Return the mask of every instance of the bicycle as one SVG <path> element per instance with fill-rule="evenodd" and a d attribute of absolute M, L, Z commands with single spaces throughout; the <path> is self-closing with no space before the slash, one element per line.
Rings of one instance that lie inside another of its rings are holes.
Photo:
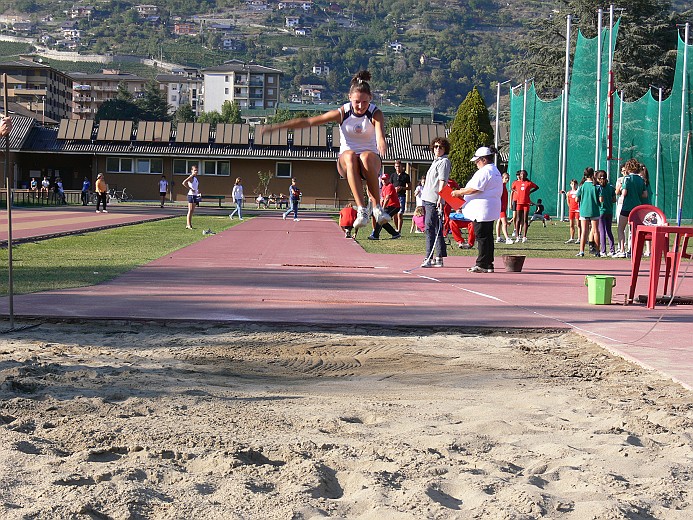
<path fill-rule="evenodd" d="M 127 192 L 127 188 L 123 188 L 122 190 L 118 190 L 114 189 L 109 190 L 109 201 L 114 199 L 118 202 L 124 202 L 133 201 L 133 196 Z"/>

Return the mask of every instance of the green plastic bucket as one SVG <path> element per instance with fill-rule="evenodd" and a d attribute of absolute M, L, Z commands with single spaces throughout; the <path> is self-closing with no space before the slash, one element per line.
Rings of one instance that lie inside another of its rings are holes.
<path fill-rule="evenodd" d="M 588 304 L 598 305 L 611 304 L 612 294 L 612 289 L 616 283 L 615 277 L 607 275 L 587 275 L 585 278 L 585 284 L 588 288 Z"/>

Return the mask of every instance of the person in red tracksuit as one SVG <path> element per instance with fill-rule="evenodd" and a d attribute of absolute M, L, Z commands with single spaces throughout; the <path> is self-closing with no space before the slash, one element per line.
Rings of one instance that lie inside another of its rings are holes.
<path fill-rule="evenodd" d="M 400 211 L 400 203 L 396 188 L 392 183 L 388 174 L 383 174 L 381 177 L 382 183 L 380 204 L 386 213 L 391 217 Z M 391 235 L 392 239 L 399 239 L 402 235 L 386 221 L 384 224 L 376 224 L 372 234 L 368 236 L 368 240 L 379 240 L 381 230 L 384 229 Z"/>

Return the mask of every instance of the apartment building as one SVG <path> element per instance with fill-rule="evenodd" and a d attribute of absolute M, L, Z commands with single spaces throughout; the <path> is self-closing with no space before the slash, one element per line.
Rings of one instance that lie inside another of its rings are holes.
<path fill-rule="evenodd" d="M 250 63 L 245 63 L 239 60 L 230 60 L 219 66 L 203 69 L 204 81 L 204 111 L 221 111 L 222 104 L 226 101 L 237 102 L 241 109 L 271 109 L 276 107 L 279 101 L 280 89 L 280 77 L 283 73 L 281 70 Z"/>
<path fill-rule="evenodd" d="M 175 71 L 171 74 L 160 74 L 156 76 L 156 80 L 159 84 L 161 90 L 165 92 L 170 114 L 172 114 L 181 106 L 186 105 L 190 105 L 195 115 L 198 116 L 203 112 L 203 94 L 204 80 L 199 71 L 192 71 L 182 70 L 180 71 Z"/>
<path fill-rule="evenodd" d="M 93 119 L 100 106 L 106 101 L 116 98 L 119 84 L 123 84 L 136 100 L 143 92 L 147 79 L 135 75 L 114 70 L 103 69 L 102 73 L 83 73 L 79 72 L 69 73 L 69 77 L 71 81 L 72 99 L 73 104 L 71 118 L 76 119 Z"/>
<path fill-rule="evenodd" d="M 19 60 L 0 63 L 0 87 L 3 87 L 1 74 L 7 74 L 7 103 L 16 103 L 36 115 L 36 119 L 40 121 L 45 117 L 56 120 L 70 117 L 72 102 L 72 82 L 68 75 L 57 70 L 30 57 L 20 57 Z"/>

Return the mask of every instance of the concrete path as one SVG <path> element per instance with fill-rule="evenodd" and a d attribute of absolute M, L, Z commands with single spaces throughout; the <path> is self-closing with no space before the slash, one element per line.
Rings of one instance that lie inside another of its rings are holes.
<path fill-rule="evenodd" d="M 625 358 L 661 372 L 693 389 L 693 305 L 661 306 L 649 311 L 643 304 L 623 306 L 630 279 L 630 262 L 625 260 L 547 259 L 527 258 L 522 273 L 505 273 L 498 257 L 494 274 L 470 274 L 465 270 L 473 264 L 473 256 L 449 257 L 443 269 L 419 269 L 423 255 L 368 255 L 354 241 L 345 239 L 334 221 L 324 216 L 304 215 L 299 222 L 285 221 L 273 214 L 264 214 L 132 271 L 108 283 L 92 287 L 15 296 L 14 305 L 16 316 L 154 320 L 267 322 L 281 324 L 377 324 L 416 327 L 488 327 L 504 329 L 573 329 Z M 613 305 L 588 305 L 585 275 L 600 273 L 616 277 Z M 693 265 L 682 265 L 682 282 L 676 294 L 693 295 Z M 646 293 L 647 273 L 643 272 L 636 295 Z M 7 297 L 0 300 L 0 314 L 7 315 Z"/>

